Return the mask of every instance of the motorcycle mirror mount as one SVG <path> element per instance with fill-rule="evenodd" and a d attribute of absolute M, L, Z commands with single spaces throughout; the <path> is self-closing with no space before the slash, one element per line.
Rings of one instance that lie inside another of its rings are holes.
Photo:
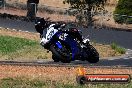
<path fill-rule="evenodd" d="M 90 40 L 88 39 L 84 39 L 83 42 L 84 43 L 90 42 Z"/>

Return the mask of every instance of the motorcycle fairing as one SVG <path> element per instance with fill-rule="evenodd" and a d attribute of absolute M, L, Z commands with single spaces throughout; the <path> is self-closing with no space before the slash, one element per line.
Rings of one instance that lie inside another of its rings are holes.
<path fill-rule="evenodd" d="M 62 47 L 61 43 L 58 41 L 57 40 L 56 45 L 57 45 L 60 50 Z"/>
<path fill-rule="evenodd" d="M 80 50 L 78 47 L 78 43 L 68 34 L 66 32 L 67 36 L 66 35 L 65 38 L 58 39 L 60 40 L 64 42 L 65 44 L 69 45 L 72 52 L 72 60 L 74 60 L 76 55 L 79 54 Z M 64 35 L 66 34 L 64 32 L 59 32 L 55 35 L 58 37 L 58 38 L 63 35 L 63 33 L 65 34 Z M 58 48 L 62 48 L 61 43 L 58 43 L 58 41 L 56 41 L 56 46 L 57 44 Z M 64 40 L 62 40 L 62 39 L 63 39 Z"/>
<path fill-rule="evenodd" d="M 48 27 L 50 28 L 48 28 L 43 31 L 43 39 L 42 37 L 41 42 L 45 44 L 49 42 L 52 37 L 58 32 L 58 30 L 54 28 L 54 25 L 56 24 L 53 24 Z"/>

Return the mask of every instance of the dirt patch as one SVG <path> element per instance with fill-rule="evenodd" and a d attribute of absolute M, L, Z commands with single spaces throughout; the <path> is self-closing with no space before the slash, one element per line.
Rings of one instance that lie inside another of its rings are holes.
<path fill-rule="evenodd" d="M 77 71 L 77 68 L 71 67 L 52 67 L 48 66 L 50 67 L 38 66 L 15 66 L 5 65 L 1 65 L 0 68 L 0 79 L 10 77 L 24 77 L 32 79 L 38 78 L 39 79 L 46 80 L 44 79 L 55 81 L 67 83 L 69 82 L 72 83 L 76 83 L 76 80 L 75 80 L 77 73 L 76 75 Z M 87 67 L 86 70 L 87 73 L 90 74 L 129 74 L 127 73 L 132 74 L 132 69 L 126 69 L 110 68 L 91 68 Z"/>
<path fill-rule="evenodd" d="M 108 16 L 109 15 L 105 16 L 102 17 L 100 16 L 97 17 L 96 15 L 95 19 L 98 21 L 94 22 L 101 26 L 102 25 L 106 26 L 112 28 L 110 27 L 117 28 L 130 29 L 131 31 L 132 27 L 132 24 L 119 24 L 114 21 L 113 16 Z M 51 1 L 44 0 L 40 0 L 39 7 L 43 7 L 52 8 L 54 10 L 61 9 L 59 10 L 64 10 L 64 8 L 69 8 L 70 5 L 66 4 L 65 3 L 64 5 L 62 0 L 49 0 Z M 39 17 L 43 17 L 45 18 L 50 17 L 51 20 L 56 21 L 75 21 L 75 17 L 71 16 L 67 16 L 69 15 L 67 14 L 62 15 L 56 14 L 57 12 L 53 14 L 49 14 L 46 12 L 42 12 L 38 11 L 37 16 Z M 5 12 L 11 14 L 22 16 L 26 16 L 27 12 L 28 11 L 24 10 L 9 8 L 8 7 L 4 9 L 6 10 L 4 12 L 3 9 L 0 9 L 0 13 L 4 13 Z M 108 0 L 106 5 L 105 7 L 105 11 L 106 9 L 109 13 L 113 13 L 118 2 L 118 0 Z M 25 5 L 27 4 L 27 0 L 8 0 L 7 3 L 9 3 L 13 5 L 14 7 L 16 3 Z"/>
<path fill-rule="evenodd" d="M 126 30 L 124 29 L 128 29 L 132 30 L 132 24 L 119 24 L 114 21 L 113 16 L 94 16 L 95 21 L 96 20 L 94 24 L 96 25 L 94 26 L 98 28 L 98 26 L 101 27 L 102 25 L 107 27 L 110 28 L 120 28 Z M 53 13 L 55 14 L 50 14 L 46 12 L 44 12 L 38 11 L 37 13 L 37 17 L 47 18 L 50 17 L 50 20 L 55 21 L 63 21 L 72 22 L 70 21 L 75 22 L 76 18 L 77 17 L 71 16 L 70 16 L 67 14 L 63 14 L 61 15 L 57 13 L 59 12 Z M 0 9 L 0 13 L 6 13 L 14 15 L 22 16 L 26 16 L 27 12 L 26 10 L 22 10 L 13 8 L 6 8 L 4 12 L 3 9 Z M 111 11 L 109 12 L 113 12 L 115 8 L 116 7 L 106 6 L 106 10 Z"/>
<path fill-rule="evenodd" d="M 10 30 L 5 28 L 0 28 L 0 35 L 6 35 L 16 37 L 24 38 L 34 40 L 38 40 L 36 41 L 40 40 L 40 37 L 38 33 L 34 33 L 26 32 L 11 30 L 10 28 Z"/>
<path fill-rule="evenodd" d="M 106 45 L 98 44 L 92 44 L 97 50 L 99 53 L 101 58 L 112 57 L 117 56 L 121 56 L 121 54 L 112 49 L 110 45 Z"/>
<path fill-rule="evenodd" d="M 63 4 L 63 0 L 39 0 L 39 6 L 42 6 L 47 5 L 53 7 L 66 8 L 70 6 L 67 4 Z M 16 3 L 27 4 L 27 0 L 9 0 L 5 2 L 8 2 L 6 3 L 15 4 Z"/>
<path fill-rule="evenodd" d="M 55 21 L 75 21 L 75 17 L 74 16 L 70 16 L 66 14 L 63 14 L 61 15 L 56 12 L 55 14 L 50 14 L 46 12 L 44 12 L 38 11 L 37 13 L 37 17 L 48 18 L 50 18 L 50 20 Z M 0 13 L 5 13 L 15 15 L 22 16 L 26 16 L 27 15 L 27 11 L 26 10 L 22 10 L 14 8 L 5 8 L 4 12 L 3 9 L 0 9 Z"/>

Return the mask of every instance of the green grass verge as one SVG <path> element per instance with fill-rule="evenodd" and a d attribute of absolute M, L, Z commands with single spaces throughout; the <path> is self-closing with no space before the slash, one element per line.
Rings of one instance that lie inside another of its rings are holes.
<path fill-rule="evenodd" d="M 32 47 L 36 45 L 37 43 L 37 42 L 30 40 L 22 38 L 13 37 L 9 36 L 0 36 L 0 52 L 2 52 L 4 54 L 8 54 L 12 52 L 16 52 L 16 51 L 21 49 L 27 46 L 32 46 Z"/>
<path fill-rule="evenodd" d="M 45 59 L 49 57 L 50 56 L 46 53 L 46 49 L 45 51 L 40 45 L 39 42 L 36 41 L 23 38 L 14 37 L 8 36 L 0 36 L 0 57 L 1 57 L 0 59 L 4 60 L 8 60 L 23 59 L 29 59 L 27 58 L 36 59 L 34 58 L 41 59 Z"/>
<path fill-rule="evenodd" d="M 112 43 L 111 46 L 111 48 L 115 50 L 121 54 L 125 54 L 126 53 L 126 49 L 117 45 L 116 43 Z"/>
<path fill-rule="evenodd" d="M 39 59 L 45 59 L 52 58 L 51 54 L 52 56 L 51 52 L 49 53 L 47 53 L 45 49 L 41 46 L 40 45 L 38 41 L 26 39 L 25 38 L 21 38 L 8 36 L 0 36 L 0 60 L 12 60 L 27 61 Z M 123 54 L 125 53 L 125 49 L 118 46 L 118 45 L 114 43 L 110 46 L 114 49 L 115 49 L 115 51 L 120 53 Z M 97 43 L 93 43 L 94 46 Z M 98 52 L 103 52 L 105 51 L 101 51 L 101 50 Z"/>
<path fill-rule="evenodd" d="M 0 82 L 0 88 L 132 88 L 132 83 L 124 84 L 89 84 L 81 86 L 81 85 L 74 83 L 76 84 L 66 83 L 62 83 L 54 81 L 47 80 L 47 81 L 45 80 L 41 81 L 43 80 L 34 79 L 30 80 L 32 79 L 20 78 L 3 78 L 5 79 L 1 79 Z"/>

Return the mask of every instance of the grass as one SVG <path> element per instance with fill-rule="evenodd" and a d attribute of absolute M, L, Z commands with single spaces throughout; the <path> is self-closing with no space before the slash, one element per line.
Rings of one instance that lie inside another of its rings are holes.
<path fill-rule="evenodd" d="M 126 50 L 125 48 L 119 46 L 115 43 L 112 43 L 111 46 L 111 48 L 115 50 L 121 54 L 125 54 Z"/>
<path fill-rule="evenodd" d="M 39 35 L 34 33 L 19 32 L 15 31 L 8 30 L 4 29 L 1 29 L 0 32 L 0 58 L 1 56 L 0 60 L 13 60 L 26 61 L 30 61 L 32 60 L 52 58 L 51 53 L 52 52 L 48 53 L 47 53 L 45 49 L 41 46 L 40 47 L 39 40 Z M 96 48 L 99 53 L 101 58 L 105 57 L 120 56 L 121 54 L 117 52 L 118 51 L 112 49 L 110 45 L 104 45 L 96 43 L 92 43 L 92 45 Z M 120 50 L 119 48 L 118 52 Z M 120 51 L 121 53 L 123 52 L 121 51 Z"/>
<path fill-rule="evenodd" d="M 132 83 L 124 84 L 92 84 L 82 85 L 84 86 L 74 83 L 76 84 L 66 83 L 62 83 L 54 81 L 48 80 L 42 80 L 34 79 L 30 80 L 32 79 L 22 78 L 4 78 L 0 80 L 0 88 L 132 88 Z"/>
<path fill-rule="evenodd" d="M 46 53 L 46 49 L 45 51 L 40 45 L 38 41 L 37 43 L 37 41 L 28 39 L 15 37 L 7 36 L 0 36 L 0 55 L 1 59 L 6 60 L 14 60 L 23 59 L 21 60 L 28 59 L 26 60 L 31 59 L 37 59 L 35 58 L 40 59 L 45 59 L 49 57 L 50 56 Z"/>
<path fill-rule="evenodd" d="M 37 42 L 30 40 L 22 38 L 13 37 L 9 36 L 0 36 L 0 52 L 2 52 L 4 54 L 8 54 L 13 52 L 17 52 L 16 51 L 21 49 L 27 46 L 35 47 L 33 46 L 37 45 Z"/>
<path fill-rule="evenodd" d="M 22 78 L 5 78 L 1 80 L 0 84 L 0 88 L 41 88 L 45 86 L 45 83 L 41 81 L 37 80 L 21 79 Z"/>

